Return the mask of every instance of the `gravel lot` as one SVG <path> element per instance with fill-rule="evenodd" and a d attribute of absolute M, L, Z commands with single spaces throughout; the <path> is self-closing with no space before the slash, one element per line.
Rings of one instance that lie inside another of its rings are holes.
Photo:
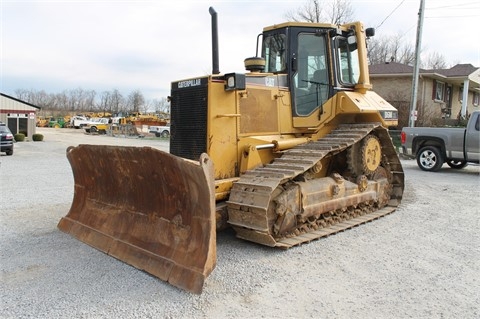
<path fill-rule="evenodd" d="M 445 166 L 438 174 L 420 171 L 413 160 L 402 160 L 406 176 L 406 189 L 401 207 L 394 213 L 378 220 L 324 239 L 285 251 L 276 250 L 236 239 L 230 230 L 217 235 L 217 267 L 208 278 L 202 295 L 194 295 L 180 290 L 86 245 L 59 231 L 55 225 L 68 212 L 73 196 L 73 177 L 65 154 L 66 146 L 80 144 L 148 145 L 168 151 L 168 141 L 156 139 L 117 138 L 104 136 L 87 136 L 79 130 L 41 128 L 36 131 L 45 135 L 45 141 L 16 143 L 14 156 L 0 156 L 0 267 L 1 271 L 0 318 L 480 318 L 480 312 L 480 217 L 480 166 L 469 166 L 459 171 Z"/>

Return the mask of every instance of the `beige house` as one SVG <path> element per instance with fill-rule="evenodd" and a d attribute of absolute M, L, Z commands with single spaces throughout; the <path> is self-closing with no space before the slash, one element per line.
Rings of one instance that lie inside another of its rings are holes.
<path fill-rule="evenodd" d="M 0 93 L 0 122 L 4 122 L 14 134 L 21 132 L 27 133 L 27 138 L 32 138 L 32 135 L 35 134 L 36 128 L 36 114 L 40 109 L 40 107 L 34 105 L 2 93 Z"/>
<path fill-rule="evenodd" d="M 480 81 L 480 69 L 469 64 L 458 64 L 449 69 L 426 70 L 420 69 L 419 74 L 415 126 L 424 126 L 441 125 L 451 121 L 447 119 L 457 119 L 466 118 L 473 111 L 479 109 Z M 409 126 L 410 104 L 412 95 L 413 77 L 414 67 L 394 62 L 388 62 L 383 64 L 369 65 L 370 79 L 373 86 L 373 90 L 383 97 L 399 110 L 399 127 Z"/>

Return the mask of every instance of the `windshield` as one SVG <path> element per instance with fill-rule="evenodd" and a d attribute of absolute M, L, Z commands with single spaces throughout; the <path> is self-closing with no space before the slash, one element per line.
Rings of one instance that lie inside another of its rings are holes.
<path fill-rule="evenodd" d="M 7 127 L 2 125 L 1 127 L 0 125 L 0 133 L 10 133 L 10 131 Z"/>

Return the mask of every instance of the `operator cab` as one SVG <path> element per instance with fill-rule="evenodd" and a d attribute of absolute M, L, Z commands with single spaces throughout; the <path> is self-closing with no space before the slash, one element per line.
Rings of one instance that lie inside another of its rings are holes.
<path fill-rule="evenodd" d="M 313 25 L 304 23 L 286 23 L 266 28 L 263 33 L 263 42 L 261 56 L 265 61 L 263 72 L 287 76 L 286 81 L 291 93 L 292 113 L 296 116 L 305 117 L 317 112 L 323 113 L 322 105 L 338 91 L 345 90 L 352 90 L 359 81 L 360 76 L 359 59 L 357 51 L 357 42 L 353 28 L 343 31 L 328 24 L 317 24 Z"/>

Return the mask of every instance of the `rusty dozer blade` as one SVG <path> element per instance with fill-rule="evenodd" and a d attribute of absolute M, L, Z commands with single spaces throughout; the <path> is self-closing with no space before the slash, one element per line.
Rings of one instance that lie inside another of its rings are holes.
<path fill-rule="evenodd" d="M 69 213 L 61 219 L 58 225 L 59 229 L 104 252 L 135 267 L 145 271 L 177 287 L 195 293 L 201 293 L 205 279 L 215 267 L 216 259 L 216 239 L 213 164 L 206 154 L 202 154 L 199 162 L 189 161 L 150 147 L 127 147 L 96 145 L 80 145 L 67 148 L 67 157 L 72 168 L 75 182 L 74 197 Z"/>

